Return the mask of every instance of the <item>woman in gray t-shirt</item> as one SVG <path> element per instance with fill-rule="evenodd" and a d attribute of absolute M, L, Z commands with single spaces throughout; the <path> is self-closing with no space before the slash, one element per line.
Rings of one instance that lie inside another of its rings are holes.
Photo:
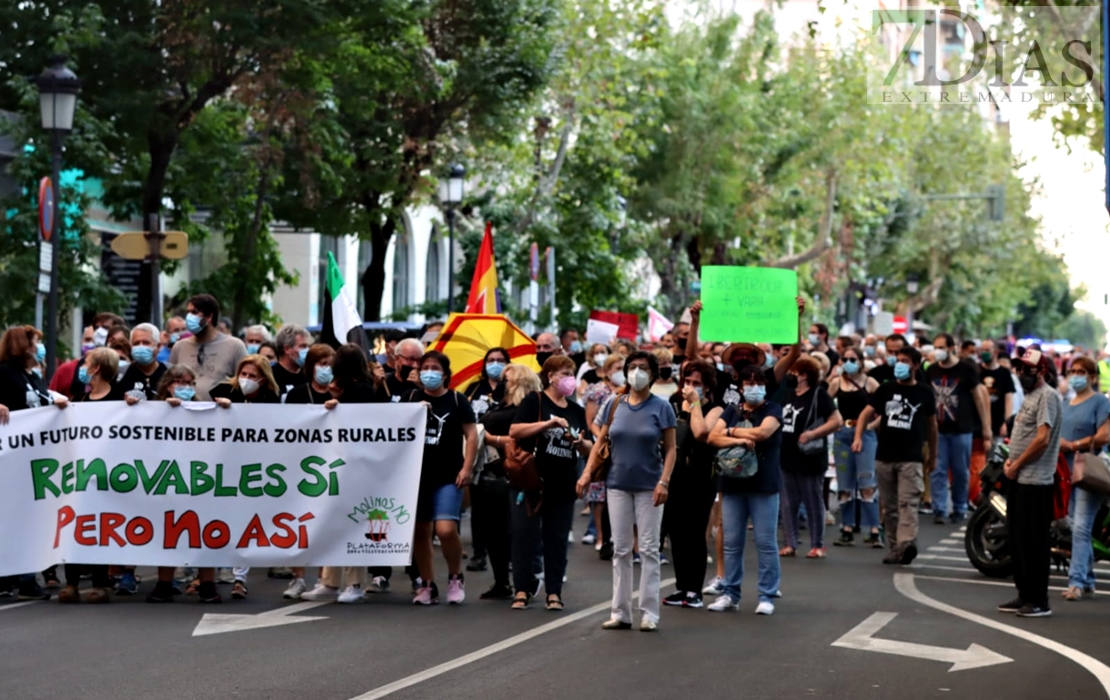
<path fill-rule="evenodd" d="M 660 581 L 659 538 L 662 511 L 659 507 L 666 502 L 670 479 L 675 463 L 675 413 L 669 402 L 651 394 L 650 387 L 659 376 L 658 362 L 651 353 L 635 352 L 624 363 L 629 392 L 612 398 L 599 413 L 598 420 L 603 427 L 577 486 L 579 497 L 585 494 L 599 463 L 599 446 L 608 440 L 611 446 L 612 464 L 606 481 L 609 515 L 614 547 L 612 618 L 603 624 L 603 629 L 630 629 L 632 622 L 632 590 L 633 578 L 632 547 L 635 528 L 639 535 L 639 549 L 643 565 L 640 591 L 641 631 L 653 631 L 658 627 L 660 599 Z"/>

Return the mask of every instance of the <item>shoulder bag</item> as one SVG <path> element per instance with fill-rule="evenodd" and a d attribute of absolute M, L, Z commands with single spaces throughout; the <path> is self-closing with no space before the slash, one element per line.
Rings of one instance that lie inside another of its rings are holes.
<path fill-rule="evenodd" d="M 758 472 L 758 459 L 755 450 L 740 446 L 734 446 L 719 450 L 715 458 L 714 463 L 717 473 L 724 477 L 737 479 L 750 478 Z M 742 415 L 740 422 L 730 427 L 745 428 L 753 428 L 752 424 L 747 417 Z"/>
<path fill-rule="evenodd" d="M 799 441 L 797 445 L 798 451 L 804 455 L 815 455 L 827 450 L 826 439 L 823 437 L 803 442 Z M 813 400 L 810 409 L 810 413 L 805 427 L 802 432 L 808 432 L 818 427 L 824 423 L 820 419 L 817 413 L 818 405 L 818 397 L 821 387 L 815 387 Z"/>
<path fill-rule="evenodd" d="M 592 475 L 592 482 L 606 482 L 612 465 L 612 444 L 610 431 L 615 416 L 623 397 L 618 395 L 614 397 L 612 408 L 606 424 L 608 429 L 598 449 L 599 464 Z"/>
<path fill-rule="evenodd" d="M 1098 431 L 1097 420 L 1091 440 L 1091 449 L 1086 452 L 1075 454 L 1071 481 L 1073 485 L 1080 486 L 1089 491 L 1106 495 L 1110 495 L 1110 469 L 1102 457 L 1093 451 L 1094 437 Z"/>
<path fill-rule="evenodd" d="M 530 451 L 521 448 L 516 440 L 510 437 L 505 440 L 504 453 L 504 469 L 506 477 L 511 486 L 526 492 L 542 492 L 543 483 L 536 466 L 535 447 Z M 542 420 L 542 395 L 537 394 L 538 403 L 537 422 Z"/>

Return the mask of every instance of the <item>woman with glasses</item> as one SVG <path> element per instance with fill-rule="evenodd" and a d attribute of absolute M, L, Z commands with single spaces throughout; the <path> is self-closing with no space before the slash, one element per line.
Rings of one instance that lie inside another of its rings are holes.
<path fill-rule="evenodd" d="M 863 542 L 873 548 L 882 548 L 879 533 L 879 514 L 875 460 L 877 445 L 876 430 L 883 416 L 878 416 L 865 427 L 862 440 L 862 450 L 857 453 L 852 451 L 857 420 L 880 383 L 865 374 L 862 357 L 857 346 L 848 346 L 841 358 L 840 374 L 830 379 L 828 393 L 835 401 L 845 425 L 834 433 L 834 456 L 837 473 L 838 496 L 841 518 L 841 533 L 834 546 L 853 546 L 858 514 L 858 527 L 869 534 Z"/>

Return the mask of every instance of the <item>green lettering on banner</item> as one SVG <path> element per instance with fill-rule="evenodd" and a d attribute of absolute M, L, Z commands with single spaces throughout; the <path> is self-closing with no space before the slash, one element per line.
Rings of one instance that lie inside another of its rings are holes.
<path fill-rule="evenodd" d="M 172 489 L 175 494 L 180 495 L 189 495 L 189 487 L 182 474 L 179 466 L 176 460 L 168 462 L 163 461 L 158 473 L 162 475 L 154 492 L 155 495 L 164 495 Z"/>
<path fill-rule="evenodd" d="M 97 490 L 104 491 L 109 490 L 107 470 L 105 462 L 99 458 L 94 458 L 86 463 L 83 459 L 78 462 L 76 489 L 83 492 L 87 489 L 88 482 L 95 476 L 97 484 Z"/>
<path fill-rule="evenodd" d="M 792 344 L 798 342 L 797 273 L 787 269 L 734 266 L 703 266 L 701 273 L 701 297 L 704 308 L 700 317 L 699 336 L 702 341 Z"/>
<path fill-rule="evenodd" d="M 208 464 L 201 461 L 193 461 L 190 463 L 191 475 L 191 486 L 190 493 L 194 496 L 201 495 L 213 490 L 215 486 L 215 480 L 211 475 L 207 474 Z"/>
<path fill-rule="evenodd" d="M 322 466 L 328 463 L 319 456 L 311 456 L 303 459 L 300 466 L 303 472 L 314 478 L 311 481 L 307 478 L 301 480 L 298 484 L 298 488 L 299 492 L 306 496 L 313 497 L 319 496 L 326 492 L 328 488 L 328 482 L 321 472 L 313 468 L 313 466 Z"/>
<path fill-rule="evenodd" d="M 61 495 L 59 488 L 50 478 L 57 472 L 60 463 L 54 459 L 36 459 L 31 461 L 31 466 L 35 501 L 45 499 L 47 490 L 56 497 Z"/>
<path fill-rule="evenodd" d="M 287 486 L 280 474 L 286 470 L 286 466 L 276 463 L 266 467 L 265 473 L 272 481 L 264 486 L 263 489 L 266 495 L 272 497 L 280 497 L 287 491 Z"/>
<path fill-rule="evenodd" d="M 262 465 L 258 463 L 243 466 L 240 473 L 239 492 L 246 497 L 255 498 L 263 496 L 263 490 L 261 487 L 252 485 L 254 482 L 261 481 L 262 477 L 261 473 L 262 469 Z"/>

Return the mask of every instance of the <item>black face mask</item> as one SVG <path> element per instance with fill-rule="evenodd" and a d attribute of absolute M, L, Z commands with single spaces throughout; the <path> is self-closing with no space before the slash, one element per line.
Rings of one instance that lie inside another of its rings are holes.
<path fill-rule="evenodd" d="M 1039 378 L 1036 374 L 1031 376 L 1023 373 L 1019 375 L 1019 380 L 1023 390 L 1027 393 L 1031 392 L 1035 387 Z"/>
<path fill-rule="evenodd" d="M 680 338 L 676 338 L 676 344 L 679 349 L 685 351 L 687 344 L 687 338 L 678 337 Z"/>
<path fill-rule="evenodd" d="M 542 367 L 546 362 L 553 354 L 552 352 L 537 352 L 536 356 L 538 364 Z"/>
<path fill-rule="evenodd" d="M 664 366 L 659 369 L 659 374 L 660 378 L 664 381 L 669 381 L 673 374 L 673 367 L 668 366 Z"/>

